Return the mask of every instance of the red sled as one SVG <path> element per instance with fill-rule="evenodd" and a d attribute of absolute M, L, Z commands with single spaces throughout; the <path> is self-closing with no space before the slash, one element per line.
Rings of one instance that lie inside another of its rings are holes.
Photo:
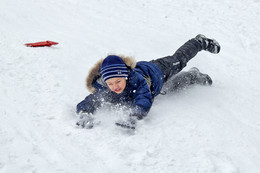
<path fill-rule="evenodd" d="M 46 46 L 50 47 L 50 46 L 59 44 L 59 43 L 51 41 L 44 41 L 42 42 L 28 43 L 24 44 L 28 47 L 42 47 Z"/>

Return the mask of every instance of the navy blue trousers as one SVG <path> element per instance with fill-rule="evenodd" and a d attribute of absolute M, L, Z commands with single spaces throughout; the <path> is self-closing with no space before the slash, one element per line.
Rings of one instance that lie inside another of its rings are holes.
<path fill-rule="evenodd" d="M 161 70 L 163 74 L 164 85 L 167 85 L 167 90 L 173 91 L 174 90 L 182 89 L 190 85 L 195 84 L 204 84 L 206 79 L 205 77 L 206 75 L 199 72 L 200 71 L 194 70 L 195 69 L 185 72 L 181 72 L 182 69 L 187 65 L 188 61 L 195 57 L 198 52 L 202 50 L 202 46 L 201 45 L 198 41 L 193 38 L 180 47 L 173 55 L 169 56 L 150 61 L 151 62 L 157 65 Z"/>

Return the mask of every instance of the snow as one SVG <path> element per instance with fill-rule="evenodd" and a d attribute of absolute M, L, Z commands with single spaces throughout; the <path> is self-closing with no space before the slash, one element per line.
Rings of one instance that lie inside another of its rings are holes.
<path fill-rule="evenodd" d="M 260 0 L 226 0 L 213 1 L 166 0 L 162 1 L 150 0 L 115 1 L 111 0 L 40 0 L 36 1 L 0 0 L 0 7 L 0 95 L 1 99 L 0 104 L 0 172 L 31 172 L 35 173 L 56 172 L 116 172 L 193 173 L 258 173 L 260 168 L 260 88 L 259 66 L 260 42 L 259 36 L 260 28 Z M 165 96 L 161 95 L 156 98 L 148 118 L 139 122 L 136 134 L 129 134 L 114 125 L 114 121 L 125 113 L 120 110 L 104 108 L 96 113 L 97 119 L 102 120 L 101 124 L 90 130 L 77 128 L 75 124 L 77 117 L 75 113 L 75 105 L 90 93 L 85 89 L 85 78 L 88 71 L 98 59 L 110 53 L 116 53 L 134 56 L 136 60 L 150 60 L 172 54 L 186 41 L 200 33 L 218 40 L 222 48 L 220 54 L 214 55 L 207 52 L 201 52 L 190 62 L 185 70 L 195 66 L 212 77 L 214 82 L 212 87 L 196 86 L 178 93 L 169 93 Z M 56 41 L 61 44 L 52 47 L 34 48 L 24 47 L 25 43 L 48 40 Z"/>

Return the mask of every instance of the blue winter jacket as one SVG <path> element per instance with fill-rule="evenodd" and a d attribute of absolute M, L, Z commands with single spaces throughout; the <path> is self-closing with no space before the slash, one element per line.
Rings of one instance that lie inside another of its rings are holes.
<path fill-rule="evenodd" d="M 161 71 L 158 66 L 150 62 L 143 61 L 135 63 L 134 59 L 128 57 L 120 56 L 128 67 L 129 74 L 127 80 L 126 87 L 121 94 L 117 94 L 111 91 L 110 90 L 102 79 L 100 73 L 100 69 L 103 59 L 101 60 L 90 70 L 86 80 L 88 91 L 93 92 L 77 105 L 77 113 L 82 112 L 94 113 L 97 108 L 101 106 L 103 102 L 109 102 L 115 104 L 120 104 L 130 106 L 133 110 L 133 115 L 140 119 L 147 115 L 151 107 L 154 97 L 160 93 L 163 83 L 163 75 Z"/>

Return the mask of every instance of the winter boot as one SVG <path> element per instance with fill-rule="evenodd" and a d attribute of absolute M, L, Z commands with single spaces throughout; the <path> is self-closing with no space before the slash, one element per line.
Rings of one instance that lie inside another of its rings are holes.
<path fill-rule="evenodd" d="M 219 44 L 216 40 L 207 38 L 204 35 L 200 34 L 195 37 L 195 38 L 201 45 L 203 50 L 205 50 L 215 54 L 219 53 L 220 49 L 221 48 Z"/>
<path fill-rule="evenodd" d="M 194 67 L 190 69 L 189 72 L 191 72 L 193 77 L 192 78 L 192 83 L 196 84 L 207 85 L 212 85 L 213 82 L 210 76 L 206 74 L 201 73 L 198 68 Z"/>

